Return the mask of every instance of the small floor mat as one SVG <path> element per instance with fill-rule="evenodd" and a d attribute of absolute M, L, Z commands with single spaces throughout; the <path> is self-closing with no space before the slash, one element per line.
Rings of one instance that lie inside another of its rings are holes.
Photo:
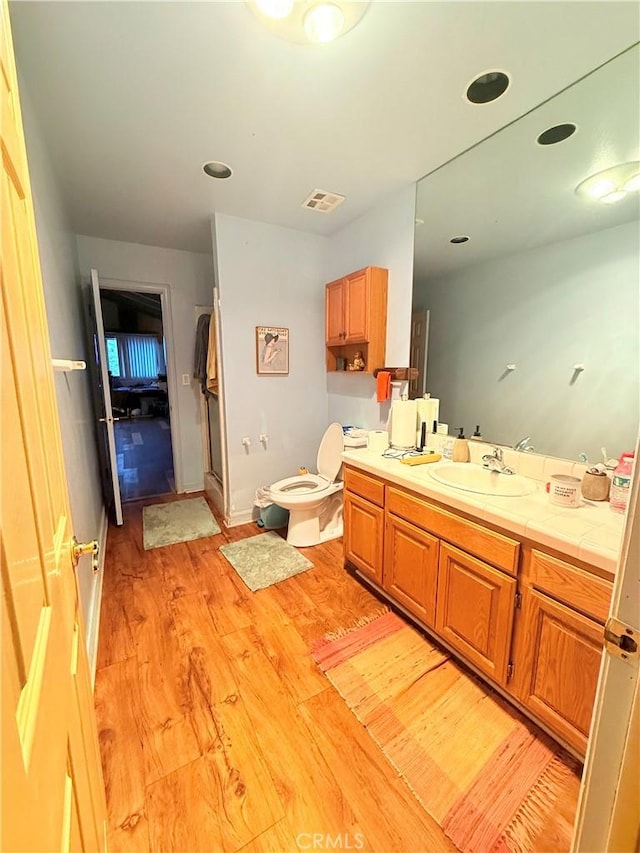
<path fill-rule="evenodd" d="M 273 531 L 224 545 L 219 549 L 252 592 L 262 589 L 305 571 L 313 566 L 313 563 Z"/>
<path fill-rule="evenodd" d="M 147 550 L 206 537 L 220 533 L 220 528 L 204 497 L 170 502 L 143 507 L 143 548 Z"/>

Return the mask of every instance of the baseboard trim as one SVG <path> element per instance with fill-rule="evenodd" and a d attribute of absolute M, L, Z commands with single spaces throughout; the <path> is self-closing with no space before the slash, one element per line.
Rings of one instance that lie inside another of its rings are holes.
<path fill-rule="evenodd" d="M 230 513 L 225 519 L 225 525 L 230 528 L 249 523 L 255 520 L 258 516 L 254 514 L 254 509 L 253 509 Z"/>
<path fill-rule="evenodd" d="M 89 611 L 87 619 L 87 649 L 92 687 L 94 686 L 96 669 L 101 606 L 108 524 L 107 510 L 103 508 L 98 539 L 99 545 L 99 569 L 94 575 L 94 581 Z"/>
<path fill-rule="evenodd" d="M 217 510 L 224 516 L 224 495 L 221 483 L 218 480 L 212 473 L 208 472 L 204 476 L 204 488 L 207 495 L 212 501 Z"/>

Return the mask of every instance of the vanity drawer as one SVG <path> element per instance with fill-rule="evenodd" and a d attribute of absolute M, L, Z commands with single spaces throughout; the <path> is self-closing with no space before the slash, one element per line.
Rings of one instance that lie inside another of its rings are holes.
<path fill-rule="evenodd" d="M 589 573 L 558 559 L 532 549 L 530 573 L 531 584 L 536 588 L 577 610 L 603 623 L 607 620 L 609 610 L 612 588 L 612 583 Z"/>
<path fill-rule="evenodd" d="M 349 491 L 354 493 L 364 498 L 381 507 L 384 507 L 384 483 L 368 475 L 355 470 L 346 466 L 344 476 L 345 488 Z"/>
<path fill-rule="evenodd" d="M 391 486 L 387 490 L 387 510 L 405 519 L 497 567 L 515 576 L 517 572 L 520 546 L 518 542 L 432 505 L 419 498 Z"/>

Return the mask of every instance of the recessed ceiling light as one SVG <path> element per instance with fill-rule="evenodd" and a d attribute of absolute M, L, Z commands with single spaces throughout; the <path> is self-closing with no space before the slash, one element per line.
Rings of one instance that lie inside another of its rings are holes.
<path fill-rule="evenodd" d="M 307 11 L 304 17 L 304 27 L 310 42 L 325 43 L 332 41 L 340 35 L 345 22 L 344 13 L 340 7 L 333 3 L 320 3 Z"/>
<path fill-rule="evenodd" d="M 616 203 L 620 201 L 626 197 L 627 193 L 621 190 L 617 190 L 601 197 L 600 201 L 607 204 L 612 204 Z"/>
<path fill-rule="evenodd" d="M 227 164 L 216 161 L 206 163 L 203 167 L 203 171 L 210 177 L 218 179 L 224 179 L 229 178 L 232 174 L 232 169 Z"/>
<path fill-rule="evenodd" d="M 494 70 L 482 74 L 475 78 L 468 86 L 466 90 L 466 98 L 469 102 L 479 105 L 489 103 L 496 100 L 505 93 L 510 84 L 510 78 L 506 73 Z"/>
<path fill-rule="evenodd" d="M 279 20 L 286 18 L 292 12 L 294 5 L 294 0 L 254 0 L 255 4 L 263 14 L 269 18 Z"/>
<path fill-rule="evenodd" d="M 469 236 L 463 235 L 459 235 L 461 236 L 457 236 L 450 239 L 450 243 L 455 244 L 460 244 L 468 242 L 470 240 Z"/>
<path fill-rule="evenodd" d="M 640 191 L 640 173 L 635 175 L 627 181 L 623 185 L 622 189 L 627 192 L 631 192 Z"/>
<path fill-rule="evenodd" d="M 572 123 L 563 123 L 551 127 L 540 134 L 537 138 L 537 143 L 543 146 L 554 145 L 567 139 L 575 133 L 577 129 L 576 125 Z"/>

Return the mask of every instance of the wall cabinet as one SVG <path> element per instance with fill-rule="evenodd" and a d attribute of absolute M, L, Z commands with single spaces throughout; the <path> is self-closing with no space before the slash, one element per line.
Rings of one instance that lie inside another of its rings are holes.
<path fill-rule="evenodd" d="M 589 571 L 588 566 L 571 564 L 542 551 L 526 540 L 517 541 L 500 531 L 480 525 L 425 498 L 351 466 L 345 466 L 345 560 L 456 653 L 503 690 L 580 754 L 585 753 L 604 639 L 603 623 L 607 616 L 612 582 Z"/>
<path fill-rule="evenodd" d="M 327 367 L 328 372 L 337 370 L 338 358 L 350 363 L 358 350 L 362 351 L 366 366 L 364 372 L 371 373 L 374 369 L 384 366 L 386 344 L 387 290 L 388 270 L 376 267 L 367 267 L 326 285 L 325 299 Z"/>
<path fill-rule="evenodd" d="M 479 669 L 501 684 L 506 685 L 515 604 L 516 580 L 500 571 L 454 547 L 442 543 L 440 551 L 436 627 L 438 632 L 446 641 Z"/>

